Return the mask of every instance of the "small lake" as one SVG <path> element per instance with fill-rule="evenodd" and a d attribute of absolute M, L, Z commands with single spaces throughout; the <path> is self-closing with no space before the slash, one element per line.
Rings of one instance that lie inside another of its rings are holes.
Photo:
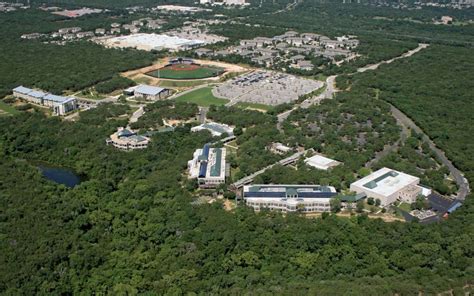
<path fill-rule="evenodd" d="M 49 180 L 59 184 L 62 184 L 70 188 L 74 187 L 81 182 L 81 178 L 77 175 L 71 170 L 66 168 L 54 167 L 49 166 L 42 164 L 43 165 L 38 165 L 38 167 L 44 177 Z"/>

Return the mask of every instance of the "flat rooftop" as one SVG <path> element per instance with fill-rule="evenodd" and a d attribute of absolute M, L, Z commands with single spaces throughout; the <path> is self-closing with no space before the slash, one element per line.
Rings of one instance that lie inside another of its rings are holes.
<path fill-rule="evenodd" d="M 351 187 L 356 186 L 368 192 L 372 192 L 384 196 L 389 196 L 396 192 L 413 183 L 419 181 L 418 177 L 413 176 L 400 172 L 387 168 L 383 168 L 351 184 Z"/>
<path fill-rule="evenodd" d="M 304 160 L 305 163 L 311 166 L 316 168 L 325 170 L 331 167 L 336 166 L 340 164 L 341 163 L 337 161 L 326 157 L 321 155 L 315 155 L 311 157 Z"/>
<path fill-rule="evenodd" d="M 139 33 L 125 36 L 121 36 L 109 38 L 105 42 L 106 45 L 120 47 L 135 47 L 139 49 L 145 50 L 162 49 L 171 49 L 176 50 L 183 46 L 193 46 L 202 45 L 206 43 L 205 41 L 196 39 L 190 39 L 182 38 L 174 36 L 170 36 L 163 34 L 155 34 Z"/>

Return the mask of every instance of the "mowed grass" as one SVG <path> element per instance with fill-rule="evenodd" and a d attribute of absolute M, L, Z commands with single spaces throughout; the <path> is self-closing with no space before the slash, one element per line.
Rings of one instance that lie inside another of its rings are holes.
<path fill-rule="evenodd" d="M 160 87 L 171 88 L 178 88 L 193 87 L 212 82 L 212 80 L 201 80 L 181 81 L 177 80 L 173 81 L 171 80 L 160 80 L 158 84 Z"/>
<path fill-rule="evenodd" d="M 255 103 L 244 102 L 240 102 L 234 105 L 239 108 L 245 109 L 250 108 L 248 109 L 253 109 L 262 111 L 267 112 L 273 109 L 273 106 L 263 104 Z"/>
<path fill-rule="evenodd" d="M 197 89 L 188 93 L 178 97 L 175 101 L 181 102 L 185 102 L 194 103 L 200 106 L 204 107 L 208 107 L 212 105 L 220 106 L 226 104 L 228 100 L 215 97 L 212 93 L 212 87 L 202 87 L 204 88 Z"/>
<path fill-rule="evenodd" d="M 185 79 L 201 79 L 218 76 L 223 72 L 223 69 L 214 67 L 205 67 L 203 66 L 193 70 L 182 70 L 168 69 L 164 68 L 159 70 L 153 71 L 146 73 L 146 74 L 156 78 L 171 79 L 178 79 L 176 80 Z"/>
<path fill-rule="evenodd" d="M 19 111 L 13 107 L 0 100 L 0 116 L 8 114 L 12 114 L 13 115 L 18 114 L 21 112 Z"/>

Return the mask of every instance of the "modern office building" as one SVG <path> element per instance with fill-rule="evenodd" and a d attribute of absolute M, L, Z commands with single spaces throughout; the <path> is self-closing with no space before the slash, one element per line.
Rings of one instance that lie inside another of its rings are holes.
<path fill-rule="evenodd" d="M 365 193 L 369 199 L 370 197 L 381 200 L 381 206 L 387 206 L 398 200 L 409 203 L 415 202 L 417 197 L 422 193 L 422 188 L 418 185 L 420 180 L 418 177 L 413 176 L 387 168 L 383 168 L 355 182 L 350 185 L 350 190 L 359 193 Z"/>
<path fill-rule="evenodd" d="M 77 99 L 70 97 L 59 96 L 44 92 L 39 90 L 35 90 L 21 86 L 19 86 L 13 89 L 13 94 L 15 97 L 23 99 L 31 103 L 48 107 L 50 107 L 55 115 L 64 115 L 77 109 L 78 108 Z"/>
<path fill-rule="evenodd" d="M 337 161 L 318 154 L 317 154 L 313 156 L 305 159 L 304 162 L 308 165 L 317 169 L 323 170 L 327 170 L 340 164 L 341 163 Z"/>
<path fill-rule="evenodd" d="M 120 128 L 106 140 L 107 145 L 112 145 L 116 148 L 123 150 L 130 150 L 143 149 L 147 148 L 150 141 L 151 140 L 147 137 L 139 135 L 136 133 L 125 128 Z"/>
<path fill-rule="evenodd" d="M 251 185 L 244 186 L 242 196 L 246 204 L 257 211 L 264 209 L 274 210 L 284 212 L 302 212 L 306 213 L 317 212 L 326 212 L 330 211 L 330 200 L 337 195 L 335 188 L 330 186 L 308 185 Z"/>
<path fill-rule="evenodd" d="M 193 155 L 193 159 L 188 162 L 189 178 L 197 178 L 199 187 L 206 188 L 215 188 L 220 184 L 225 183 L 226 167 L 226 148 L 210 148 L 209 144 L 207 144 L 201 149 L 197 149 Z"/>
<path fill-rule="evenodd" d="M 228 134 L 226 135 L 231 136 L 233 135 L 233 128 L 225 124 L 221 124 L 213 122 L 208 122 L 210 123 L 205 123 L 198 126 L 192 127 L 191 130 L 193 132 L 198 132 L 203 130 L 207 130 L 211 132 L 212 136 L 216 137 L 220 137 L 224 134 Z"/>

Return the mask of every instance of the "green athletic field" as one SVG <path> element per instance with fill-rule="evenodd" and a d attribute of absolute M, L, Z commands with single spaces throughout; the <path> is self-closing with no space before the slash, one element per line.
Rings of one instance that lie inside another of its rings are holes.
<path fill-rule="evenodd" d="M 204 87 L 199 89 L 195 90 L 183 95 L 176 98 L 176 101 L 181 102 L 185 102 L 194 103 L 200 106 L 205 107 L 209 107 L 210 105 L 214 105 L 218 106 L 226 104 L 228 100 L 215 97 L 212 93 L 212 87 Z"/>
<path fill-rule="evenodd" d="M 164 68 L 146 73 L 147 75 L 158 78 L 169 79 L 174 79 L 178 80 L 183 79 L 202 79 L 211 77 L 215 77 L 223 73 L 224 70 L 222 68 L 203 66 L 198 66 L 198 68 L 190 70 L 177 70 L 170 68 Z"/>

